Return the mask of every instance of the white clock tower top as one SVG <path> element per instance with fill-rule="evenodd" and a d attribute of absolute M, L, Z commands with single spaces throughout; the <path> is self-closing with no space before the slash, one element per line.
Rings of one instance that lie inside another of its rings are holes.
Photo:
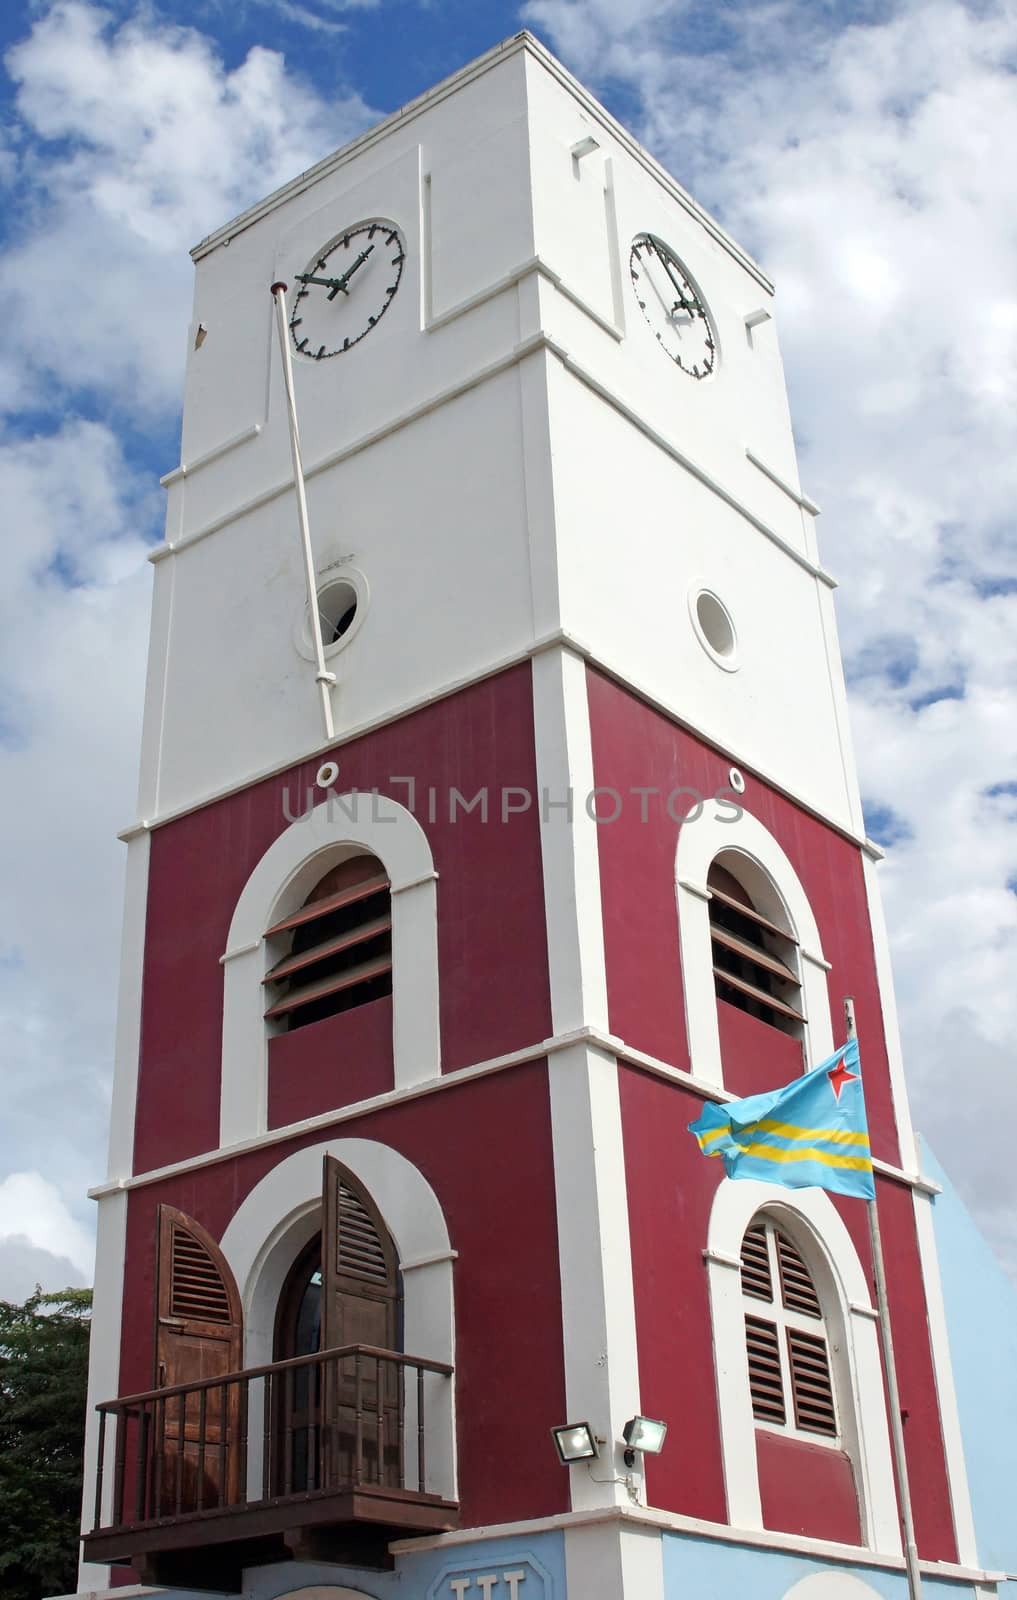
<path fill-rule="evenodd" d="M 197 277 L 184 410 L 182 465 L 168 476 L 167 544 L 154 555 L 157 568 L 140 810 L 152 822 L 288 765 L 321 746 L 282 383 L 268 286 L 288 282 L 295 380 L 321 607 L 335 636 L 327 651 L 339 741 L 562 640 L 839 826 L 861 834 L 830 588 L 816 553 L 813 504 L 800 492 L 768 281 L 753 262 L 531 35 L 519 34 L 205 240 L 194 252 Z"/>

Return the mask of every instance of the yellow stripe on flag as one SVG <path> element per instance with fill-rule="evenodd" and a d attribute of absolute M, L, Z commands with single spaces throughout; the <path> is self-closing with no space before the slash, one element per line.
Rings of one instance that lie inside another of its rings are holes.
<path fill-rule="evenodd" d="M 792 1150 L 783 1150 L 766 1144 L 754 1144 L 741 1147 L 740 1153 L 760 1159 L 773 1161 L 779 1163 L 794 1163 L 812 1161 L 838 1168 L 853 1170 L 871 1170 L 871 1159 L 867 1156 L 843 1156 L 835 1155 L 810 1147 Z"/>
<path fill-rule="evenodd" d="M 821 1140 L 825 1142 L 852 1145 L 868 1146 L 869 1141 L 867 1133 L 836 1129 L 803 1128 L 770 1119 L 763 1119 L 749 1126 L 792 1140 Z"/>
<path fill-rule="evenodd" d="M 721 1136 L 730 1133 L 730 1123 L 728 1123 L 713 1129 L 707 1131 L 706 1133 L 697 1135 L 702 1148 L 705 1149 L 706 1145 Z"/>

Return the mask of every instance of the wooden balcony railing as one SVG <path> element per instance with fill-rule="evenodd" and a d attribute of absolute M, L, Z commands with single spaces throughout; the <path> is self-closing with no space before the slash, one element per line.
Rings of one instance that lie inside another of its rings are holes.
<path fill-rule="evenodd" d="M 127 1563 L 140 1569 L 146 1581 L 187 1581 L 197 1569 L 186 1553 L 200 1557 L 200 1572 L 220 1571 L 232 1587 L 241 1565 L 294 1553 L 338 1560 L 354 1552 L 361 1561 L 371 1543 L 384 1565 L 384 1544 L 399 1533 L 447 1531 L 457 1525 L 457 1505 L 429 1487 L 426 1447 L 429 1415 L 448 1414 L 450 1366 L 364 1345 L 353 1345 L 204 1380 L 155 1390 L 100 1403 L 94 1527 L 84 1540 L 87 1560 Z"/>

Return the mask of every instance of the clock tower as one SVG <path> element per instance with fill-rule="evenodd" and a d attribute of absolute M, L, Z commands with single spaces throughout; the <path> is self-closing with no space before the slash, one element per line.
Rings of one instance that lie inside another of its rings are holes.
<path fill-rule="evenodd" d="M 131 827 L 110 1172 L 101 1187 L 81 1587 L 136 1581 L 165 1590 L 392 1600 L 650 1600 L 739 1590 L 771 1600 L 819 1574 L 829 1595 L 901 1594 L 903 1564 L 863 1217 L 855 1201 L 723 1180 L 685 1131 L 706 1103 L 777 1086 L 822 1060 L 840 1041 L 840 998 L 855 996 L 891 1286 L 920 1553 L 969 1593 L 997 1592 L 979 1559 L 938 1276 L 932 1197 L 910 1126 L 873 863 L 863 831 L 828 575 L 798 476 L 768 281 L 763 271 L 531 35 L 519 34 L 198 244 L 180 465 L 167 474 L 167 540 L 158 550 L 137 821 Z M 302 479 L 291 465 L 287 366 L 299 429 Z M 269 287 L 288 285 L 280 352 Z M 297 520 L 305 491 L 313 600 Z"/>

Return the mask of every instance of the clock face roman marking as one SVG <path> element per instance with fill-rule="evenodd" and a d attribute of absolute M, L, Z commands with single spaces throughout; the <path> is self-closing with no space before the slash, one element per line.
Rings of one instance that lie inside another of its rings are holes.
<path fill-rule="evenodd" d="M 363 339 L 381 319 L 398 290 L 405 262 L 405 246 L 398 228 L 387 220 L 374 218 L 352 224 L 317 251 L 303 272 L 295 274 L 297 286 L 289 324 L 295 352 L 317 362 L 343 353 Z"/>
<path fill-rule="evenodd" d="M 712 324 L 702 296 L 681 261 L 664 241 L 648 232 L 634 238 L 630 255 L 630 275 L 639 306 L 661 346 L 682 371 L 698 380 L 708 376 L 715 370 L 717 353 Z"/>

